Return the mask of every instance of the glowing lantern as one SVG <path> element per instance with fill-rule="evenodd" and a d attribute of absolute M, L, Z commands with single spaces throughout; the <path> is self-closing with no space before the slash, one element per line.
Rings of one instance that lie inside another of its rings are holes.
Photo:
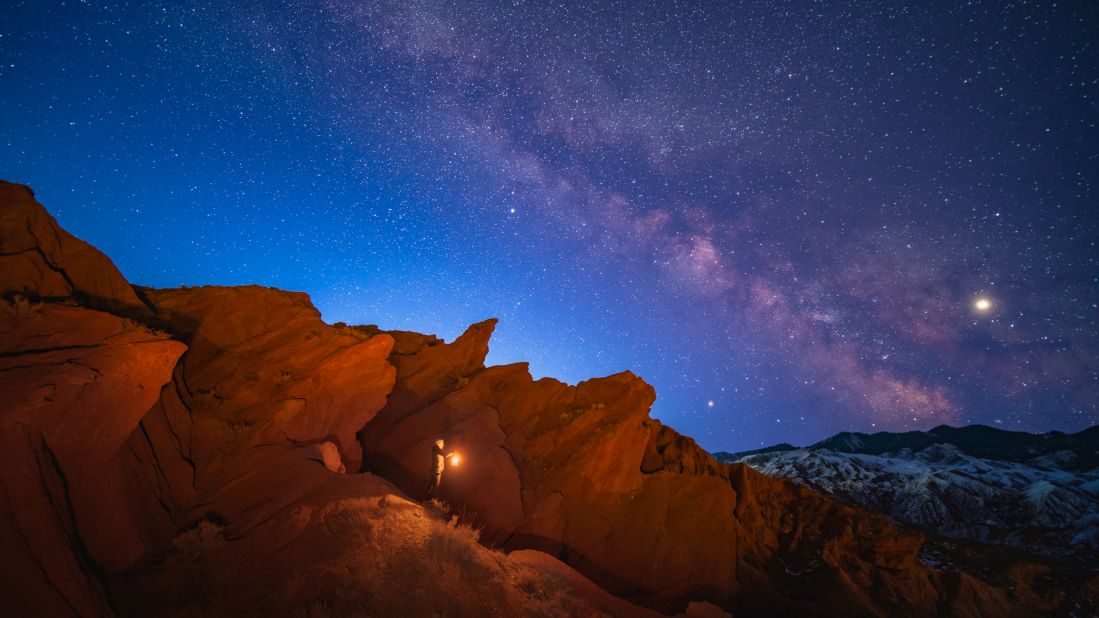
<path fill-rule="evenodd" d="M 452 453 L 449 457 L 449 461 L 450 465 L 454 466 L 458 466 L 461 461 L 461 456 L 456 453 Z"/>

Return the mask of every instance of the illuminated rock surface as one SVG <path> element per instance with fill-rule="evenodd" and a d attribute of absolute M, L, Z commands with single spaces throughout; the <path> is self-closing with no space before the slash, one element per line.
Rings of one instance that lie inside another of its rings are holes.
<path fill-rule="evenodd" d="M 1094 608 L 1096 582 L 1043 584 L 1042 566 L 1004 565 L 1012 586 L 994 586 L 966 573 L 937 571 L 915 559 L 924 539 L 876 515 L 831 501 L 810 489 L 716 461 L 689 440 L 647 416 L 656 392 L 630 372 L 569 385 L 551 379 L 533 380 L 524 365 L 483 367 L 494 320 L 476 324 L 451 344 L 427 335 L 324 324 L 304 294 L 256 287 L 130 288 L 107 258 L 62 231 L 23 187 L 0 185 L 0 246 L 9 265 L 0 275 L 7 298 L 0 326 L 0 490 L 0 575 L 5 583 L 5 606 L 16 615 L 434 615 L 650 615 L 652 610 L 714 616 L 716 604 L 738 615 L 1024 615 Z M 420 502 L 429 485 L 431 442 L 441 436 L 464 456 L 461 465 L 446 471 L 441 494 L 454 510 Z"/>

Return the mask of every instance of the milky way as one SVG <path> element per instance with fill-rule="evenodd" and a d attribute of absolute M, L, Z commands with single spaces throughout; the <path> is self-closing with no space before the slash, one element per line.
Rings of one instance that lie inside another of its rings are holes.
<path fill-rule="evenodd" d="M 560 3 L 323 2 L 178 3 L 165 9 L 115 3 L 15 3 L 0 29 L 0 177 L 30 184 L 63 225 L 111 255 L 128 279 L 146 285 L 258 283 L 309 292 L 327 319 L 457 336 L 467 323 L 500 316 L 490 362 L 530 361 L 533 374 L 574 381 L 628 369 L 648 379 L 660 395 L 653 414 L 713 449 L 742 449 L 780 441 L 807 443 L 841 430 L 901 430 L 977 422 L 1027 431 L 1078 430 L 1099 422 L 1099 218 L 1095 183 L 1099 175 L 1099 10 L 1089 3 L 924 3 L 882 9 L 871 3 L 604 3 L 584 9 Z"/>

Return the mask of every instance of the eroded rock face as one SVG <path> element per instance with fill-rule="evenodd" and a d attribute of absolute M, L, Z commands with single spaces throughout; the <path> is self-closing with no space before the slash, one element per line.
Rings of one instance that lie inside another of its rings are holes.
<path fill-rule="evenodd" d="M 127 438 L 159 396 L 185 346 L 123 318 L 74 306 L 35 303 L 25 315 L 0 315 L 0 437 L 0 490 L 4 507 L 0 517 L 0 551 L 4 581 L 27 593 L 5 603 L 18 615 L 78 613 L 84 615 L 102 615 L 107 604 L 101 577 L 102 569 L 130 563 L 146 551 L 146 541 L 130 507 L 117 458 Z"/>
<path fill-rule="evenodd" d="M 87 306 L 132 316 L 146 316 L 147 309 L 110 259 L 90 245 L 74 237 L 63 229 L 58 224 L 33 197 L 33 192 L 26 186 L 0 181 L 0 296 L 8 297 L 16 294 L 35 299 L 78 299 Z"/>
<path fill-rule="evenodd" d="M 132 320 L 78 306 L 75 301 L 139 316 L 146 308 L 107 257 L 62 230 L 25 187 L 0 181 L 0 544 L 0 575 L 6 589 L 20 592 L 4 601 L 6 610 L 17 615 L 102 615 L 110 612 L 102 565 L 128 562 L 144 552 L 145 544 L 126 501 L 117 456 L 124 442 L 157 397 L 185 346 Z"/>
<path fill-rule="evenodd" d="M 387 361 L 394 341 L 387 335 L 367 336 L 350 329 L 336 329 L 324 323 L 306 295 L 252 286 L 228 288 L 210 287 L 169 290 L 146 290 L 146 295 L 159 316 L 190 345 L 182 364 L 186 400 L 195 422 L 221 426 L 210 430 L 225 435 L 222 444 L 203 444 L 190 456 L 208 463 L 224 460 L 234 450 L 265 442 L 288 441 L 296 443 L 327 441 L 334 443 L 346 465 L 357 469 L 361 458 L 355 434 L 384 404 L 394 382 L 395 370 Z"/>
<path fill-rule="evenodd" d="M 359 445 L 353 434 L 384 404 L 396 371 L 387 361 L 393 339 L 327 327 L 304 295 L 252 287 L 147 291 L 155 301 L 145 304 L 105 256 L 61 230 L 23 186 L 0 185 L 0 278 L 5 296 L 0 313 L 0 418 L 6 448 L 0 455 L 0 485 L 5 498 L 0 520 L 3 573 L 25 593 L 5 605 L 23 615 L 107 615 L 111 602 L 105 591 L 120 573 L 162 559 L 178 531 L 213 512 L 232 517 L 231 526 L 288 516 L 287 502 L 325 488 L 308 474 L 314 467 L 333 479 L 359 462 Z M 305 475 L 270 468 L 289 457 Z M 93 306 L 144 319 L 144 323 L 86 308 Z"/>
<path fill-rule="evenodd" d="M 430 365 L 439 379 L 432 388 L 423 378 L 424 361 L 416 353 L 401 355 L 396 389 L 421 395 L 393 399 L 361 433 L 366 468 L 389 478 L 414 498 L 425 495 L 429 480 L 431 443 L 437 436 L 465 455 L 462 465 L 445 470 L 442 497 L 475 514 L 489 540 L 509 549 L 533 548 L 555 555 L 616 595 L 666 611 L 681 611 L 689 600 L 708 600 L 746 615 L 794 614 L 835 616 L 1028 615 L 1050 610 L 1057 602 L 1038 604 L 1019 590 L 1008 593 L 969 576 L 936 572 L 915 559 L 924 539 L 918 533 L 901 530 L 885 518 L 834 503 L 809 489 L 761 475 L 744 466 L 720 464 L 689 439 L 647 417 L 655 395 L 651 387 L 629 372 L 570 386 L 551 379 L 533 380 L 524 364 L 480 369 L 470 359 L 475 350 L 482 360 L 492 330 L 483 322 L 451 344 L 432 343 Z M 404 387 L 405 374 L 417 378 L 413 387 Z"/>
<path fill-rule="evenodd" d="M 243 477 L 274 492 L 293 493 L 286 479 L 262 479 L 266 456 L 287 445 L 302 450 L 303 460 L 334 472 L 359 469 L 361 455 L 355 433 L 383 406 L 394 382 L 395 370 L 387 361 L 394 340 L 387 335 L 372 335 L 325 325 L 305 295 L 252 286 L 235 288 L 210 287 L 169 290 L 143 290 L 161 323 L 190 345 L 187 353 L 176 367 L 171 383 L 129 439 L 128 469 L 151 498 L 145 502 L 145 520 L 158 530 L 157 538 L 169 539 L 177 528 L 188 526 L 212 512 L 223 518 L 250 508 L 260 515 L 273 516 L 279 503 L 247 492 L 224 490 Z"/>

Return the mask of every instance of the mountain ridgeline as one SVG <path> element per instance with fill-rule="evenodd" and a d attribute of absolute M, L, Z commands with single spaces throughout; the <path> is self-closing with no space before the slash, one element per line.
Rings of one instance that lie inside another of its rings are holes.
<path fill-rule="evenodd" d="M 816 489 L 840 501 L 886 514 L 896 521 L 922 529 L 929 534 L 1011 548 L 1041 559 L 1063 559 L 1081 569 L 1099 568 L 1099 426 L 1071 434 L 1056 432 L 1033 434 L 975 425 L 958 428 L 939 426 L 927 432 L 881 433 L 869 434 L 844 432 L 802 449 L 786 445 L 738 453 L 714 453 L 717 460 L 744 463 L 772 477 L 788 478 Z"/>

